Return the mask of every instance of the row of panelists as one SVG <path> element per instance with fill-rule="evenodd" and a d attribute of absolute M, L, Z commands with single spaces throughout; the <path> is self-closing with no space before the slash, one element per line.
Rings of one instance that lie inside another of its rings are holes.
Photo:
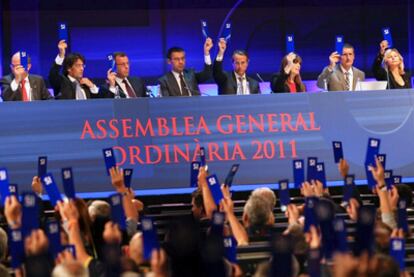
<path fill-rule="evenodd" d="M 42 77 L 30 73 L 31 63 L 29 55 L 23 51 L 17 52 L 12 56 L 10 65 L 11 73 L 1 79 L 2 95 L 3 101 L 26 101 L 55 99 L 70 99 L 83 100 L 93 98 L 127 98 L 146 97 L 154 95 L 141 78 L 130 76 L 130 65 L 128 55 L 122 52 L 116 52 L 108 56 L 109 61 L 106 84 L 98 86 L 84 75 L 85 71 L 86 61 L 83 55 L 78 53 L 67 53 L 68 44 L 66 40 L 60 40 L 58 44 L 59 52 L 50 70 L 48 78 L 54 92 L 54 98 L 49 92 Z M 211 38 L 207 37 L 204 44 L 204 68 L 198 72 L 186 67 L 185 49 L 178 47 L 173 47 L 168 50 L 167 57 L 167 62 L 170 66 L 171 70 L 159 79 L 158 95 L 163 97 L 172 96 L 196 96 L 203 95 L 198 85 L 212 79 L 217 83 L 219 95 L 245 95 L 261 93 L 259 82 L 247 74 L 249 63 L 249 57 L 247 52 L 242 50 L 233 51 L 232 58 L 233 70 L 228 72 L 223 69 L 223 60 L 227 45 L 227 38 L 221 38 L 218 43 L 218 53 L 213 63 L 210 53 L 214 43 Z M 392 48 L 388 40 L 383 40 L 380 44 L 380 49 L 372 65 L 372 71 L 377 81 L 368 85 L 365 81 L 365 73 L 354 66 L 355 50 L 353 46 L 343 42 L 340 36 L 336 44 L 336 49 L 329 57 L 329 65 L 325 67 L 318 77 L 317 86 L 324 91 L 349 91 L 373 89 L 407 89 L 412 87 L 410 74 L 405 71 L 403 58 L 396 48 Z M 302 60 L 300 56 L 292 51 L 283 58 L 281 63 L 280 72 L 272 77 L 271 84 L 271 89 L 273 93 L 286 92 L 295 93 L 308 91 L 300 75 Z"/>

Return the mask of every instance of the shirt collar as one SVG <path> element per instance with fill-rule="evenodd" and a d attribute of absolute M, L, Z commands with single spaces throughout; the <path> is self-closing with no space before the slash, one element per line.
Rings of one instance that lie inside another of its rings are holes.
<path fill-rule="evenodd" d="M 78 81 L 76 79 L 69 75 L 67 75 L 67 76 L 71 82 L 73 82 Z"/>
<path fill-rule="evenodd" d="M 237 80 L 240 78 L 242 78 L 242 80 L 245 80 L 246 78 L 246 74 L 242 75 L 240 75 L 235 72 L 234 73 Z"/>
<path fill-rule="evenodd" d="M 350 76 L 353 76 L 353 72 L 352 67 L 347 71 L 341 64 L 340 66 L 342 73 L 344 73 L 348 72 Z"/>

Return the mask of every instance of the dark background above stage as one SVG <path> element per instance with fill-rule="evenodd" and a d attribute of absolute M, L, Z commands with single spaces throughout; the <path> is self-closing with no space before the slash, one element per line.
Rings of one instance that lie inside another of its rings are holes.
<path fill-rule="evenodd" d="M 57 22 L 67 21 L 71 30 L 71 50 L 83 53 L 88 61 L 86 75 L 93 78 L 103 78 L 106 74 L 105 54 L 118 50 L 127 51 L 132 61 L 132 73 L 146 77 L 152 83 L 167 70 L 164 57 L 166 51 L 170 46 L 179 45 L 187 49 L 188 65 L 197 68 L 202 67 L 203 59 L 200 19 L 206 19 L 209 24 L 210 35 L 216 40 L 219 30 L 225 19 L 237 1 L 165 1 L 104 0 L 96 1 L 74 0 L 69 1 L 27 0 L 2 0 L 0 6 L 2 16 L 1 53 L 2 75 L 9 72 L 8 66 L 11 53 L 25 48 L 33 58 L 33 72 L 46 76 L 50 65 L 57 52 Z M 356 66 L 365 70 L 369 77 L 371 63 L 378 49 L 378 44 L 382 38 L 381 29 L 386 26 L 391 28 L 395 46 L 400 50 L 405 58 L 406 67 L 411 69 L 413 64 L 413 40 L 414 34 L 413 14 L 414 6 L 411 0 L 397 1 L 332 1 L 322 0 L 272 1 L 244 0 L 235 10 L 230 19 L 233 25 L 232 37 L 228 52 L 236 48 L 246 48 L 251 54 L 250 73 L 259 72 L 266 79 L 274 72 L 278 70 L 280 61 L 285 51 L 285 34 L 294 32 L 297 52 L 304 58 L 303 71 L 304 79 L 315 79 L 328 60 L 328 56 L 334 47 L 334 35 L 343 34 L 345 39 L 356 47 Z M 230 67 L 230 62 L 227 58 L 226 67 Z"/>

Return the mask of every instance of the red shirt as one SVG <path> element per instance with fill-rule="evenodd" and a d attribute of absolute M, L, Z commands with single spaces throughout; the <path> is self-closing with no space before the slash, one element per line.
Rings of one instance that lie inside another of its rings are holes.
<path fill-rule="evenodd" d="M 290 93 L 295 93 L 297 92 L 296 88 L 296 84 L 293 82 L 288 81 L 286 82 L 289 88 Z"/>

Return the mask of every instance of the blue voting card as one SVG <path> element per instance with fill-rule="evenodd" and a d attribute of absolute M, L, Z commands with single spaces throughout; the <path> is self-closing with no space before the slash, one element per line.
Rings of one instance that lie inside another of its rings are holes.
<path fill-rule="evenodd" d="M 201 164 L 200 162 L 193 162 L 191 163 L 190 174 L 190 187 L 198 187 L 198 177 L 199 171 Z"/>
<path fill-rule="evenodd" d="M 68 27 L 67 23 L 63 22 L 59 22 L 61 23 L 58 23 L 59 41 L 64 40 L 67 42 L 68 42 L 69 35 L 68 34 Z"/>
<path fill-rule="evenodd" d="M 295 188 L 301 188 L 303 183 L 305 180 L 304 161 L 305 160 L 293 160 L 293 172 Z"/>
<path fill-rule="evenodd" d="M 335 37 L 335 51 L 340 55 L 342 55 L 344 44 L 344 37 L 341 35 Z"/>
<path fill-rule="evenodd" d="M 228 21 L 225 25 L 221 38 L 223 38 L 228 42 L 231 38 L 231 23 L 229 22 Z"/>
<path fill-rule="evenodd" d="M 370 206 L 366 205 L 359 208 L 357 223 L 357 228 L 355 238 L 354 250 L 355 252 L 354 254 L 358 256 L 365 251 L 372 253 L 374 245 L 374 228 L 376 216 L 376 210 L 375 206 Z"/>
<path fill-rule="evenodd" d="M 64 251 L 69 251 L 72 255 L 75 260 L 77 256 L 76 249 L 75 245 L 71 244 L 68 244 L 63 247 L 64 249 Z"/>
<path fill-rule="evenodd" d="M 317 163 L 316 169 L 317 175 L 317 180 L 318 180 L 323 184 L 323 188 L 325 188 L 327 187 L 326 180 L 325 166 L 323 162 L 319 162 L 321 163 Z"/>
<path fill-rule="evenodd" d="M 45 175 L 46 175 L 47 171 L 47 157 L 45 156 L 41 156 L 39 157 L 38 158 L 38 171 L 37 175 L 40 179 L 41 178 Z"/>
<path fill-rule="evenodd" d="M 117 193 L 110 195 L 109 200 L 111 207 L 111 219 L 114 223 L 118 224 L 121 230 L 125 230 L 126 228 L 126 219 L 123 206 L 122 198 L 122 194 L 118 193 Z"/>
<path fill-rule="evenodd" d="M 317 167 L 317 158 L 315 157 L 308 157 L 307 164 L 307 181 L 316 180 L 317 178 L 316 165 Z"/>
<path fill-rule="evenodd" d="M 273 258 L 271 264 L 271 273 L 267 276 L 281 277 L 288 276 L 292 276 L 292 259 L 293 245 L 291 236 L 278 234 L 274 236 L 271 246 Z"/>
<path fill-rule="evenodd" d="M 19 196 L 18 185 L 16 184 L 9 184 L 9 194 L 12 195 L 16 196 L 17 199 L 20 199 L 18 198 Z"/>
<path fill-rule="evenodd" d="M 343 188 L 343 198 L 342 202 L 344 206 L 346 206 L 348 205 L 351 198 L 352 198 L 355 187 L 354 183 L 355 177 L 354 175 L 347 175 L 345 178 L 345 184 Z"/>
<path fill-rule="evenodd" d="M 377 158 L 382 165 L 385 170 L 386 166 L 386 154 L 379 154 L 378 153 Z"/>
<path fill-rule="evenodd" d="M 347 253 L 348 252 L 347 233 L 345 220 L 342 218 L 339 217 L 335 218 L 333 222 L 335 238 L 334 245 L 334 251 L 337 252 Z"/>
<path fill-rule="evenodd" d="M 309 249 L 308 254 L 308 273 L 310 277 L 320 277 L 321 275 L 321 252 L 319 248 L 315 249 Z"/>
<path fill-rule="evenodd" d="M 398 202 L 398 209 L 397 213 L 398 217 L 398 228 L 399 228 L 403 229 L 406 234 L 409 230 L 408 222 L 407 217 L 407 202 L 405 198 L 401 198 Z"/>
<path fill-rule="evenodd" d="M 224 249 L 225 251 L 225 256 L 229 262 L 230 261 L 232 263 L 237 263 L 237 242 L 233 236 L 227 236 L 223 238 Z"/>
<path fill-rule="evenodd" d="M 72 168 L 68 167 L 70 168 L 63 168 L 61 171 L 63 186 L 64 192 L 66 196 L 70 199 L 74 199 L 75 197 L 75 189 L 74 184 L 73 173 Z"/>
<path fill-rule="evenodd" d="M 61 251 L 62 252 L 63 248 L 61 243 L 60 230 L 60 225 L 58 221 L 54 220 L 50 220 L 47 222 L 46 231 L 49 242 L 49 250 L 55 259 Z"/>
<path fill-rule="evenodd" d="M 316 227 L 318 226 L 318 222 L 317 217 L 315 211 L 316 204 L 318 203 L 318 198 L 314 197 L 307 197 L 305 200 L 305 204 L 304 215 L 305 219 L 304 224 L 304 232 L 309 232 L 311 224 L 312 225 Z"/>
<path fill-rule="evenodd" d="M 209 38 L 209 34 L 207 21 L 203 20 L 201 20 L 202 34 L 204 38 L 205 39 Z"/>
<path fill-rule="evenodd" d="M 160 247 L 156 229 L 152 218 L 148 217 L 142 217 L 141 221 L 141 225 L 143 236 L 144 260 L 148 260 L 151 258 L 151 254 L 154 249 L 158 250 Z"/>
<path fill-rule="evenodd" d="M 3 207 L 6 199 L 10 194 L 8 172 L 6 168 L 0 168 L 0 189 L 1 203 Z"/>
<path fill-rule="evenodd" d="M 332 144 L 333 148 L 334 158 L 335 163 L 339 163 L 341 159 L 345 158 L 344 157 L 343 152 L 342 142 L 340 141 L 333 141 Z"/>
<path fill-rule="evenodd" d="M 216 174 L 214 174 L 207 177 L 207 182 L 213 197 L 216 204 L 217 205 L 219 205 L 220 201 L 223 199 L 223 195 L 221 190 L 221 186 Z"/>
<path fill-rule="evenodd" d="M 102 150 L 103 152 L 104 159 L 106 167 L 108 177 L 110 175 L 110 171 L 109 171 L 112 167 L 116 167 L 116 161 L 113 149 L 111 148 L 107 148 Z"/>
<path fill-rule="evenodd" d="M 402 182 L 402 176 L 397 175 L 393 175 L 392 178 L 392 182 L 394 185 L 401 184 Z"/>
<path fill-rule="evenodd" d="M 199 153 L 200 155 L 200 166 L 204 167 L 205 165 L 206 167 L 206 151 L 204 147 L 200 147 Z"/>
<path fill-rule="evenodd" d="M 129 188 L 131 187 L 131 182 L 133 173 L 133 169 L 128 168 L 123 170 L 124 176 L 124 182 L 126 187 Z"/>
<path fill-rule="evenodd" d="M 384 172 L 384 176 L 385 182 L 387 186 L 387 190 L 391 190 L 393 183 L 393 170 L 385 170 Z"/>
<path fill-rule="evenodd" d="M 388 48 L 393 48 L 393 42 L 391 33 L 391 29 L 388 27 L 386 27 L 382 29 L 383 39 L 387 41 L 388 41 Z"/>
<path fill-rule="evenodd" d="M 286 211 L 287 206 L 290 204 L 289 184 L 289 180 L 280 180 L 279 183 L 279 195 L 281 206 L 282 211 Z"/>
<path fill-rule="evenodd" d="M 372 138 L 370 138 L 369 137 L 367 150 L 365 163 L 366 165 L 370 165 L 376 167 L 375 157 L 379 154 L 380 143 L 380 139 Z"/>
<path fill-rule="evenodd" d="M 348 251 L 347 233 L 345 220 L 342 218 L 338 217 L 333 220 L 333 223 L 335 235 L 334 251 L 345 253 L 349 252 Z"/>
<path fill-rule="evenodd" d="M 376 187 L 376 182 L 373 176 L 371 171 L 369 170 L 369 166 L 367 165 L 365 165 L 365 169 L 367 178 L 367 181 L 369 189 L 372 189 Z"/>
<path fill-rule="evenodd" d="M 403 238 L 392 238 L 390 241 L 390 255 L 399 265 L 400 270 L 403 271 L 405 270 L 405 259 L 404 261 L 405 255 L 405 242 Z"/>
<path fill-rule="evenodd" d="M 116 62 L 112 53 L 110 54 L 108 54 L 107 57 L 108 64 L 108 68 L 110 68 L 112 72 L 116 73 L 117 69 Z"/>
<path fill-rule="evenodd" d="M 62 198 L 59 190 L 57 186 L 51 173 L 48 173 L 41 178 L 41 181 L 49 197 L 51 203 L 53 207 L 55 207 L 58 201 L 62 201 Z"/>
<path fill-rule="evenodd" d="M 22 228 L 23 236 L 25 237 L 31 234 L 32 230 L 40 228 L 39 227 L 39 215 L 38 198 L 35 193 L 31 192 L 26 192 L 22 194 Z"/>
<path fill-rule="evenodd" d="M 225 214 L 221 212 L 215 211 L 214 211 L 212 216 L 211 223 L 211 232 L 217 235 L 222 236 L 223 234 L 223 229 L 225 218 Z"/>
<path fill-rule="evenodd" d="M 295 48 L 294 35 L 292 34 L 288 34 L 286 37 L 286 53 L 290 53 L 295 52 Z"/>
<path fill-rule="evenodd" d="M 322 237 L 322 255 L 327 259 L 331 259 L 333 254 L 335 241 L 335 234 L 333 226 L 333 222 L 335 215 L 334 205 L 331 201 L 321 198 L 318 202 L 315 208 L 317 217 L 318 219 Z"/>
<path fill-rule="evenodd" d="M 230 187 L 232 185 L 234 177 L 236 174 L 238 170 L 240 165 L 238 164 L 233 164 L 230 169 L 227 175 L 224 183 L 225 185 Z"/>
<path fill-rule="evenodd" d="M 9 246 L 11 258 L 11 267 L 14 269 L 19 268 L 22 264 L 24 262 L 25 256 L 24 244 L 23 237 L 21 229 L 15 229 L 13 230 L 9 230 Z"/>
<path fill-rule="evenodd" d="M 20 51 L 20 64 L 27 72 L 28 68 L 28 55 L 26 51 Z"/>

